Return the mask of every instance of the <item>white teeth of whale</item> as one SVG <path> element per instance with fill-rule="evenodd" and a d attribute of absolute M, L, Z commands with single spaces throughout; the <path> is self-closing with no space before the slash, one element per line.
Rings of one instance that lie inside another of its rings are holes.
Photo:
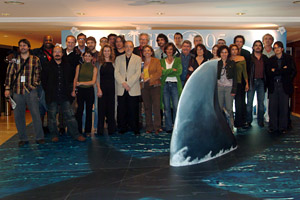
<path fill-rule="evenodd" d="M 236 141 L 219 106 L 217 94 L 217 60 L 206 62 L 197 68 L 186 83 L 179 100 L 173 132 L 170 147 L 170 165 L 178 167 L 183 166 L 192 165 L 205 162 L 217 157 L 219 157 L 236 149 L 237 147 Z"/>

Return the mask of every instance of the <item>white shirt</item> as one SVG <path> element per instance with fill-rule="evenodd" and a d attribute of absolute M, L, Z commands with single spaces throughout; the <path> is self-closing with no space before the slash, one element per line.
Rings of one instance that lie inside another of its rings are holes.
<path fill-rule="evenodd" d="M 166 80 L 166 82 L 177 82 L 177 78 L 175 77 L 167 77 Z M 173 65 L 174 61 L 174 59 L 171 64 L 168 64 L 168 63 L 165 58 L 166 68 L 167 69 L 171 69 Z"/>

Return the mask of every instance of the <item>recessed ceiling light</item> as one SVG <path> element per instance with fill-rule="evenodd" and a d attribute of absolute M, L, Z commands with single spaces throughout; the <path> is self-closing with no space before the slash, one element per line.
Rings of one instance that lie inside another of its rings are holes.
<path fill-rule="evenodd" d="M 163 12 L 157 12 L 156 14 L 161 16 L 162 15 L 166 14 Z"/>
<path fill-rule="evenodd" d="M 147 0 L 146 3 L 149 4 L 164 4 L 167 2 L 160 0 Z"/>
<path fill-rule="evenodd" d="M 246 14 L 247 13 L 239 12 L 237 13 L 236 14 L 236 15 L 241 16 Z"/>
<path fill-rule="evenodd" d="M 300 1 L 293 1 L 294 4 L 300 4 Z"/>
<path fill-rule="evenodd" d="M 11 14 L 7 13 L 1 13 L 2 16 L 9 16 Z"/>
<path fill-rule="evenodd" d="M 76 14 L 80 16 L 84 16 L 86 14 L 82 12 L 77 12 Z"/>
<path fill-rule="evenodd" d="M 8 4 L 17 5 L 23 5 L 24 3 L 25 2 L 17 1 L 5 1 L 4 3 Z"/>

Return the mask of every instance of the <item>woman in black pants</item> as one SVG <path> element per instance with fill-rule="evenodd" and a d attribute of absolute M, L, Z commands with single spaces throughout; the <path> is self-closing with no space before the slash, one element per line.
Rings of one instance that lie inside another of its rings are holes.
<path fill-rule="evenodd" d="M 73 85 L 73 90 L 72 95 L 74 98 L 77 94 L 77 102 L 78 106 L 76 114 L 76 117 L 78 125 L 79 132 L 82 133 L 82 117 L 84 108 L 84 104 L 86 104 L 86 113 L 85 132 L 87 136 L 90 136 L 91 132 L 92 124 L 92 111 L 94 100 L 94 90 L 93 86 L 96 82 L 97 76 L 97 69 L 91 62 L 93 58 L 92 53 L 88 50 L 84 54 L 83 53 L 84 63 L 77 66 L 76 68 L 76 72 Z M 75 90 L 77 86 L 78 91 L 76 95 Z"/>
<path fill-rule="evenodd" d="M 108 134 L 112 134 L 116 131 L 115 114 L 115 86 L 114 69 L 114 65 L 115 57 L 113 49 L 109 45 L 105 45 L 100 51 L 99 60 L 100 63 L 98 79 L 97 78 L 98 96 L 98 125 L 97 134 L 103 135 L 104 131 L 104 122 L 106 117 L 108 125 Z"/>

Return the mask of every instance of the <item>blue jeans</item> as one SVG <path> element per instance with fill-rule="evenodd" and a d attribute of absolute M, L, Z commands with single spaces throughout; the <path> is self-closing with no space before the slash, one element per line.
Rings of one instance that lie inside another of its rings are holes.
<path fill-rule="evenodd" d="M 264 99 L 265 95 L 264 86 L 264 81 L 261 79 L 255 79 L 254 82 L 253 88 L 249 89 L 249 90 L 247 93 L 247 123 L 249 123 L 251 124 L 253 120 L 253 113 L 252 115 L 253 109 L 253 102 L 255 91 L 257 94 L 257 119 L 259 124 L 263 124 L 264 122 Z"/>
<path fill-rule="evenodd" d="M 45 93 L 42 87 L 43 86 L 38 86 L 37 89 L 39 101 L 38 103 L 39 107 L 39 112 L 41 117 L 44 117 L 47 111 L 47 107 L 45 99 Z"/>
<path fill-rule="evenodd" d="M 36 140 L 39 140 L 44 138 L 44 133 L 42 127 L 42 123 L 40 118 L 39 107 L 39 102 L 37 93 L 37 89 L 33 90 L 29 93 L 26 92 L 24 95 L 13 93 L 13 97 L 17 105 L 14 111 L 14 116 L 19 138 L 22 141 L 28 141 L 28 138 L 26 132 L 26 124 L 25 117 L 26 105 L 27 105 L 32 117 L 33 124 L 35 135 L 36 133 Z"/>
<path fill-rule="evenodd" d="M 221 86 L 218 86 L 218 96 L 219 104 L 222 111 L 224 107 L 227 112 L 228 112 L 229 116 L 229 121 L 228 123 L 232 131 L 234 122 L 233 115 L 233 96 L 231 94 L 232 86 L 225 87 Z"/>
<path fill-rule="evenodd" d="M 163 101 L 164 105 L 165 121 L 165 127 L 166 131 L 172 130 L 172 121 L 171 106 L 171 102 L 170 102 L 172 99 L 173 117 L 173 122 L 175 122 L 175 120 L 177 109 L 178 102 L 179 98 L 177 86 L 177 82 L 166 82 L 163 89 Z"/>
<path fill-rule="evenodd" d="M 67 126 L 68 132 L 74 139 L 77 139 L 80 134 L 79 134 L 77 122 L 74 115 L 73 109 L 69 101 L 63 101 L 62 103 L 58 104 L 57 102 L 53 102 L 49 104 L 48 105 L 48 126 L 50 133 L 52 136 L 53 137 L 58 137 L 58 132 L 56 118 L 58 111 L 58 107 L 60 104 L 60 110 L 61 110 L 64 121 L 65 122 Z"/>

